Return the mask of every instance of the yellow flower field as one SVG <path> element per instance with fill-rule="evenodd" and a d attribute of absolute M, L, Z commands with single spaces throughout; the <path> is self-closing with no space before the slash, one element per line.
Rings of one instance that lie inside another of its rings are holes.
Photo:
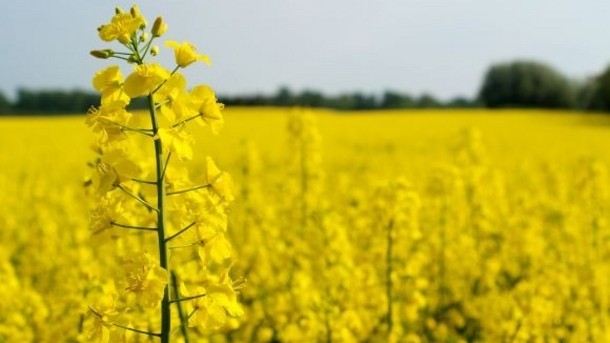
<path fill-rule="evenodd" d="M 245 315 L 228 319 L 218 334 L 195 329 L 190 342 L 610 342 L 610 242 L 609 213 L 610 118 L 602 115 L 516 110 L 439 110 L 362 112 L 269 108 L 227 108 L 224 112 L 225 127 L 216 137 L 193 126 L 196 139 L 193 166 L 204 164 L 207 155 L 213 156 L 219 168 L 233 176 L 235 199 L 229 207 L 227 234 L 233 247 L 231 274 Z M 0 117 L 0 187 L 3 195 L 0 199 L 0 274 L 3 299 L 0 303 L 0 342 L 88 342 L 86 332 L 92 324 L 90 307 L 105 308 L 97 297 L 107 285 L 103 277 L 112 274 L 114 261 L 104 260 L 116 246 L 103 244 L 89 232 L 90 201 L 85 185 L 90 173 L 87 163 L 96 157 L 90 146 L 94 138 L 83 117 Z M 131 342 L 148 342 L 150 338 L 133 333 L 123 338 Z"/>

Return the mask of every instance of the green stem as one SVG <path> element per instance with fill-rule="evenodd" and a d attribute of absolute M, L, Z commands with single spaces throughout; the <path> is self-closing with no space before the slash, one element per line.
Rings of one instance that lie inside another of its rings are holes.
<path fill-rule="evenodd" d="M 168 155 L 165 161 L 165 162 L 161 177 L 163 179 L 165 179 L 165 175 L 169 161 L 171 157 L 171 152 L 172 151 L 168 152 Z"/>
<path fill-rule="evenodd" d="M 154 35 L 148 42 L 145 48 L 141 54 L 142 59 L 146 57 L 147 53 L 148 53 L 152 43 L 155 38 Z"/>
<path fill-rule="evenodd" d="M 119 184 L 117 187 L 134 199 L 139 202 L 146 207 L 154 211 L 160 212 L 158 211 L 160 210 L 156 208 L 146 201 L 140 197 L 132 193 L 124 187 L 123 186 Z"/>
<path fill-rule="evenodd" d="M 187 189 L 170 192 L 166 192 L 168 193 L 166 195 L 170 196 L 171 195 L 175 195 L 189 192 L 197 190 L 204 188 L 210 187 L 210 184 L 204 184 L 206 185 L 202 185 L 194 187 Z"/>
<path fill-rule="evenodd" d="M 157 185 L 157 217 L 159 257 L 160 267 L 165 269 L 170 275 L 168 251 L 165 240 L 166 236 L 165 217 L 165 199 L 166 195 L 164 175 L 164 162 L 162 144 L 161 140 L 158 136 L 159 126 L 152 93 L 148 95 L 149 107 L 151 118 L 153 134 L 156 138 L 154 139 Z M 169 284 L 165 286 L 164 295 L 161 306 L 161 343 L 169 343 L 170 338 L 171 324 L 170 291 Z"/>
<path fill-rule="evenodd" d="M 393 284 L 392 280 L 393 260 L 393 251 L 394 247 L 393 236 L 393 229 L 394 221 L 390 220 L 388 224 L 386 235 L 387 240 L 386 255 L 386 286 L 387 308 L 387 313 L 386 322 L 388 329 L 388 338 L 389 340 L 392 333 L 393 327 Z"/>
<path fill-rule="evenodd" d="M 157 228 L 145 227 L 130 225 L 117 223 L 115 222 L 111 222 L 112 225 L 115 226 L 128 229 L 142 230 L 149 231 L 157 231 Z"/>
<path fill-rule="evenodd" d="M 197 114 L 197 115 L 192 116 L 181 121 L 172 125 L 171 127 L 174 128 L 179 127 L 177 126 L 183 125 L 188 122 L 190 121 L 198 118 L 201 117 L 201 114 Z"/>
<path fill-rule="evenodd" d="M 146 129 L 134 128 L 118 123 L 108 119 L 106 119 L 102 122 L 118 126 L 124 131 L 130 131 L 142 134 L 143 135 L 151 137 L 153 136 L 150 132 L 151 130 Z"/>
<path fill-rule="evenodd" d="M 110 56 L 110 58 L 114 58 L 126 61 L 130 62 L 128 61 L 131 61 L 127 58 L 120 56 Z"/>
<path fill-rule="evenodd" d="M 187 323 L 188 325 L 188 319 L 186 318 L 182 308 L 182 304 L 178 301 L 176 304 L 178 311 L 179 317 L 181 322 L 180 329 L 182 334 L 184 338 L 184 343 L 188 343 L 190 342 L 188 334 Z M 180 297 L 176 275 L 173 271 L 171 274 L 172 282 L 172 286 L 174 291 L 174 295 L 178 300 Z"/>
<path fill-rule="evenodd" d="M 143 60 L 138 50 L 138 39 L 137 39 L 134 34 L 131 38 L 131 44 L 128 45 L 128 47 L 133 53 L 134 58 L 135 56 L 136 63 L 141 64 L 143 63 Z"/>
<path fill-rule="evenodd" d="M 131 181 L 137 182 L 139 183 L 155 185 L 158 183 L 155 181 L 141 180 L 143 179 L 132 178 Z"/>
<path fill-rule="evenodd" d="M 196 222 L 192 222 L 192 223 L 182 229 L 169 237 L 168 236 L 165 240 L 166 244 L 168 242 L 174 238 L 178 236 L 184 232 L 189 229 L 196 224 Z"/>
<path fill-rule="evenodd" d="M 143 334 L 150 336 L 161 337 L 161 334 L 151 332 L 137 329 L 119 324 L 115 323 L 108 322 L 104 320 L 102 315 L 93 309 L 93 308 L 89 307 L 89 311 L 94 315 L 105 323 L 121 328 L 138 333 Z"/>
<path fill-rule="evenodd" d="M 198 309 L 196 308 L 192 310 L 187 317 L 187 321 L 188 320 L 196 313 Z"/>
<path fill-rule="evenodd" d="M 205 241 L 201 240 L 199 241 L 190 243 L 174 246 L 169 247 L 169 249 L 177 249 L 190 247 L 200 245 L 204 245 L 205 243 Z"/>
<path fill-rule="evenodd" d="M 440 234 L 439 241 L 440 239 L 439 264 L 439 303 L 438 307 L 444 310 L 445 306 L 445 294 L 447 289 L 446 284 L 446 250 L 446 239 L 447 241 L 446 232 L 446 213 L 448 209 L 448 205 L 444 200 L 442 207 L 442 211 L 439 218 L 440 222 Z"/>
<path fill-rule="evenodd" d="M 199 295 L 191 296 L 187 297 L 178 299 L 171 300 L 170 303 L 179 303 L 185 301 L 192 300 L 204 297 L 208 294 L 197 294 Z"/>
<path fill-rule="evenodd" d="M 170 77 L 166 79 L 157 86 L 151 93 L 151 95 L 153 94 L 163 86 L 169 79 L 170 78 L 175 74 L 180 67 L 178 66 L 176 66 L 172 71 L 170 74 Z M 155 108 L 154 105 L 154 103 L 152 103 L 151 106 L 151 108 Z"/>
<path fill-rule="evenodd" d="M 126 326 L 124 326 L 120 324 L 112 323 L 112 325 L 120 328 L 138 333 L 150 336 L 157 337 L 161 337 L 162 335 L 158 333 L 155 333 L 137 329 Z"/>

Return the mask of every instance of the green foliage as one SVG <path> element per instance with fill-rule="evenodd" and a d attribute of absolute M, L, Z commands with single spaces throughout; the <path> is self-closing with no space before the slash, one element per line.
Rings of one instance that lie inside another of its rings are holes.
<path fill-rule="evenodd" d="M 4 93 L 0 91 L 0 114 L 4 114 L 12 112 L 11 111 L 11 104 L 9 100 L 5 95 Z"/>
<path fill-rule="evenodd" d="M 485 106 L 493 108 L 505 107 L 548 108 L 573 108 L 576 103 L 576 90 L 569 80 L 554 69 L 543 63 L 531 61 L 516 61 L 509 63 L 497 64 L 490 67 L 486 74 L 479 94 L 479 98 Z"/>
<path fill-rule="evenodd" d="M 373 94 L 368 94 L 361 92 L 343 93 L 332 96 L 326 95 L 318 91 L 310 89 L 306 89 L 300 92 L 293 92 L 287 86 L 282 86 L 274 95 L 268 96 L 259 94 L 228 97 L 219 95 L 220 101 L 229 106 L 296 106 L 318 108 L 330 108 L 340 110 L 363 110 L 386 109 L 427 108 L 462 107 L 478 107 L 478 102 L 465 98 L 459 98 L 446 102 L 440 101 L 431 94 L 425 93 L 417 97 L 391 90 L 384 91 L 380 97 Z"/>
<path fill-rule="evenodd" d="M 24 89 L 19 89 L 17 95 L 17 99 L 13 107 L 14 111 L 19 114 L 44 113 L 55 113 L 59 114 L 68 113 L 85 113 L 92 106 L 99 103 L 99 96 L 94 95 L 86 92 L 77 90 L 68 92 L 57 90 L 47 90 L 35 91 Z"/>
<path fill-rule="evenodd" d="M 383 95 L 381 100 L 381 104 L 380 104 L 382 108 L 394 109 L 407 108 L 414 107 L 414 101 L 411 96 L 402 94 L 398 92 L 394 91 L 386 91 Z"/>
<path fill-rule="evenodd" d="M 579 107 L 587 110 L 600 111 L 610 111 L 610 66 L 608 66 L 601 74 L 596 77 L 586 81 L 579 89 L 578 97 Z"/>
<path fill-rule="evenodd" d="M 29 115 L 33 114 L 40 115 L 85 114 L 92 106 L 96 106 L 100 101 L 100 97 L 98 94 L 81 90 L 66 91 L 62 90 L 33 90 L 22 88 L 17 91 L 17 98 L 13 103 L 0 91 L 0 115 Z M 130 110 L 146 108 L 146 99 L 134 99 L 129 106 Z"/>
<path fill-rule="evenodd" d="M 416 103 L 416 107 L 419 108 L 435 108 L 442 107 L 442 104 L 435 98 L 430 94 L 426 93 L 421 95 L 418 99 Z"/>

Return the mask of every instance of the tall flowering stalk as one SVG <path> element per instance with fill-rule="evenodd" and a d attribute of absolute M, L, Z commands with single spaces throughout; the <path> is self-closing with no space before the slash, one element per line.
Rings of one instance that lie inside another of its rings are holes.
<path fill-rule="evenodd" d="M 97 200 L 92 212 L 90 228 L 95 238 L 114 242 L 113 251 L 121 267 L 112 283 L 100 283 L 100 299 L 89 307 L 88 340 L 103 342 L 126 340 L 131 334 L 158 337 L 162 343 L 170 342 L 172 335 L 180 333 L 184 341 L 189 342 L 189 326 L 197 326 L 196 334 L 208 334 L 227 326 L 230 318 L 241 315 L 242 311 L 237 299 L 237 286 L 228 276 L 231 247 L 225 236 L 227 223 L 225 207 L 233 199 L 230 176 L 219 169 L 211 158 L 207 157 L 202 167 L 191 169 L 193 136 L 188 126 L 195 121 L 217 133 L 223 124 L 222 109 L 212 89 L 202 84 L 187 90 L 187 81 L 180 71 L 198 61 L 210 64 L 209 56 L 197 53 L 192 43 L 168 41 L 164 44 L 174 51 L 176 66 L 171 70 L 149 60 L 159 53 L 159 47 L 152 44 L 167 31 L 167 25 L 160 16 L 155 20 L 151 30 L 147 31 L 147 21 L 135 5 L 128 13 L 118 8 L 111 21 L 98 29 L 100 38 L 107 42 L 117 41 L 121 46 L 121 52 L 109 49 L 91 51 L 92 55 L 99 58 L 124 60 L 134 68 L 125 80 L 119 67 L 114 65 L 96 73 L 92 84 L 101 94 L 101 105 L 89 111 L 87 122 L 97 136 L 94 146 L 100 157 L 93 164 L 95 171 L 90 183 Z M 148 114 L 129 111 L 128 105 L 136 98 L 146 98 Z M 173 318 L 180 320 L 178 326 L 172 323 Z"/>

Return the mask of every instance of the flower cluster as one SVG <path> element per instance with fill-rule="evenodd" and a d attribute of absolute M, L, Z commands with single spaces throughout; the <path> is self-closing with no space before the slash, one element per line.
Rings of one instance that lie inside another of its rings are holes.
<path fill-rule="evenodd" d="M 109 49 L 91 51 L 92 55 L 99 58 L 124 60 L 133 67 L 125 78 L 119 66 L 113 65 L 96 73 L 92 84 L 101 95 L 101 105 L 90 110 L 86 121 L 95 133 L 94 149 L 99 155 L 92 165 L 94 172 L 88 184 L 96 200 L 92 210 L 90 228 L 96 242 L 113 244 L 108 253 L 121 268 L 113 271 L 113 287 L 99 286 L 106 300 L 90 307 L 90 339 L 106 342 L 119 336 L 138 334 L 162 338 L 161 342 L 169 342 L 174 328 L 180 326 L 183 337 L 188 340 L 187 326 L 198 326 L 197 332 L 211 332 L 222 328 L 230 318 L 241 315 L 242 311 L 237 299 L 237 291 L 228 275 L 232 247 L 225 237 L 227 227 L 226 206 L 233 199 L 231 176 L 219 169 L 210 157 L 206 158 L 202 167 L 193 167 L 193 150 L 194 136 L 188 125 L 195 122 L 208 127 L 217 134 L 223 125 L 222 104 L 218 103 L 213 90 L 204 84 L 189 89 L 185 78 L 179 71 L 198 61 L 210 64 L 210 57 L 196 52 L 195 46 L 187 42 L 166 41 L 165 45 L 174 51 L 176 67 L 170 70 L 149 59 L 159 54 L 159 47 L 152 44 L 167 31 L 167 25 L 161 17 L 157 17 L 149 33 L 146 20 L 136 5 L 127 13 L 118 8 L 111 21 L 98 29 L 100 38 L 107 42 L 119 42 L 122 52 Z M 130 111 L 131 100 L 145 97 L 148 104 L 148 113 Z M 173 316 L 180 320 L 180 325 L 172 325 Z"/>

